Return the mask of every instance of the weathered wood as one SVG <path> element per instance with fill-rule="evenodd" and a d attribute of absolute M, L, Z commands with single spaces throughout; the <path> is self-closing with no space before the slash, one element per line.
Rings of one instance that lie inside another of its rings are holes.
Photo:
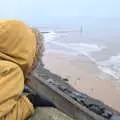
<path fill-rule="evenodd" d="M 29 79 L 32 79 L 28 84 L 29 87 L 33 89 L 36 93 L 44 97 L 45 97 L 50 100 L 56 105 L 59 110 L 76 120 L 106 120 L 106 119 L 92 112 L 85 107 L 76 102 L 75 100 L 71 98 L 63 92 L 56 88 L 57 87 L 52 86 L 42 78 L 41 78 L 36 75 L 34 75 L 29 76 Z"/>
<path fill-rule="evenodd" d="M 37 108 L 34 113 L 28 120 L 74 120 L 68 116 L 60 111 L 54 108 L 49 107 L 51 108 L 47 107 L 39 107 L 41 108 Z"/>

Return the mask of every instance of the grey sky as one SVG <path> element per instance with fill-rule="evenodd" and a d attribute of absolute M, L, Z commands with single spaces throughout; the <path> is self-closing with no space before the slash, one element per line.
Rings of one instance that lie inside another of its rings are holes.
<path fill-rule="evenodd" d="M 3 0 L 5 1 L 1 1 L 0 13 L 0 17 L 3 18 L 14 18 L 21 19 L 30 23 L 39 22 L 37 21 L 46 23 L 49 19 L 52 21 L 51 17 L 52 18 L 57 18 L 61 17 L 65 18 L 69 17 L 71 18 L 83 16 L 88 16 L 103 17 L 112 17 L 112 18 L 116 17 L 120 17 L 120 9 L 119 4 L 120 6 L 120 0 Z"/>

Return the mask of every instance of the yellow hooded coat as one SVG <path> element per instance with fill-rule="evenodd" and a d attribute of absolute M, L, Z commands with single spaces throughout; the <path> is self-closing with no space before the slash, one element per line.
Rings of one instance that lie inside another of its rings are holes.
<path fill-rule="evenodd" d="M 36 39 L 34 34 L 29 27 L 20 21 L 14 20 L 1 20 L 0 23 L 0 118 L 3 120 L 23 120 L 25 119 L 33 113 L 34 111 L 33 105 L 30 103 L 26 96 L 22 96 L 21 94 L 24 88 L 25 77 L 26 75 L 30 70 L 35 56 L 36 48 Z"/>

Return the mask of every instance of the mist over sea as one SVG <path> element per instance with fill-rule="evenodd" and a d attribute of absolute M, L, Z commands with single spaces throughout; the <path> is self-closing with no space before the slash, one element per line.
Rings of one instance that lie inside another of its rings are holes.
<path fill-rule="evenodd" d="M 119 19 L 101 19 L 93 20 L 93 22 L 91 18 L 91 20 L 85 20 L 87 21 L 81 20 L 78 26 L 77 25 L 73 27 L 72 24 L 70 27 L 70 24 L 62 25 L 64 24 L 58 26 L 58 25 L 51 27 L 53 26 L 45 27 L 41 27 L 40 30 L 44 32 L 48 32 L 49 33 L 44 33 L 45 43 L 47 53 L 48 52 L 56 52 L 65 54 L 76 57 L 81 56 L 81 55 L 86 57 L 90 60 L 95 64 L 96 64 L 97 68 L 109 76 L 114 77 L 112 78 L 119 81 L 120 79 L 120 26 Z"/>

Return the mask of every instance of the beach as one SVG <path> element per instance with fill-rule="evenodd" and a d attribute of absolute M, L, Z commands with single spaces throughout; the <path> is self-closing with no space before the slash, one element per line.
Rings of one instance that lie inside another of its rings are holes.
<path fill-rule="evenodd" d="M 46 68 L 52 72 L 56 74 L 65 78 L 69 79 L 68 83 L 76 89 L 88 95 L 101 101 L 119 111 L 120 111 L 120 46 L 120 40 L 119 42 L 120 35 L 116 32 L 111 29 L 109 29 L 113 31 L 100 31 L 98 28 L 98 31 L 91 31 L 87 30 L 82 32 L 78 29 L 67 29 L 63 28 L 59 29 L 55 28 L 50 28 L 46 29 L 46 28 L 43 30 L 49 32 L 44 34 L 45 44 L 45 50 L 43 60 Z"/>
<path fill-rule="evenodd" d="M 53 52 L 46 52 L 44 55 L 43 62 L 44 60 L 45 67 L 51 71 L 52 72 L 63 77 L 63 78 L 67 78 L 69 79 L 68 83 L 76 89 L 80 91 L 81 92 L 85 93 L 92 97 L 100 100 L 103 102 L 116 110 L 120 111 L 120 86 L 119 82 L 113 80 L 108 77 L 103 77 L 103 73 L 98 69 L 95 63 L 89 60 L 89 59 L 82 55 L 77 57 L 70 56 L 66 54 Z M 108 78 L 110 79 L 105 79 Z"/>

